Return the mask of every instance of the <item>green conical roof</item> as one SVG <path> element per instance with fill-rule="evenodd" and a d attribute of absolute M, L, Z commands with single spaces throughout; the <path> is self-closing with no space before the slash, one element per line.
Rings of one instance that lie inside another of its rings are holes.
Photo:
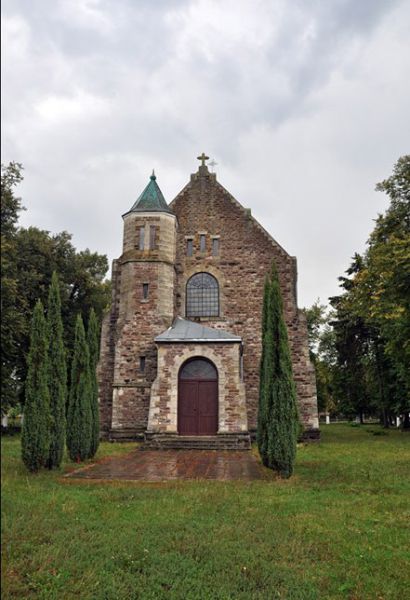
<path fill-rule="evenodd" d="M 142 193 L 128 212 L 165 212 L 169 213 L 173 212 L 169 208 L 159 187 L 156 181 L 156 177 L 153 171 L 148 184 Z"/>

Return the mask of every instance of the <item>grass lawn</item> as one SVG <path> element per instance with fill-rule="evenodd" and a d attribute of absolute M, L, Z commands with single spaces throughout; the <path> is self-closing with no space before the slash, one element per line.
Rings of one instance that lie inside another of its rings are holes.
<path fill-rule="evenodd" d="M 10 437 L 2 439 L 2 531 L 3 541 L 2 598 L 161 599 L 342 599 L 401 600 L 409 597 L 410 483 L 410 435 L 396 431 L 382 432 L 378 426 L 339 425 L 322 426 L 322 443 L 299 447 L 295 476 L 288 480 L 241 482 L 184 481 L 159 484 L 113 482 L 104 484 L 61 480 L 61 472 L 28 474 L 21 463 L 19 438 Z M 134 446 L 102 444 L 98 456 L 127 452 Z M 74 466 L 68 462 L 63 470 Z"/>

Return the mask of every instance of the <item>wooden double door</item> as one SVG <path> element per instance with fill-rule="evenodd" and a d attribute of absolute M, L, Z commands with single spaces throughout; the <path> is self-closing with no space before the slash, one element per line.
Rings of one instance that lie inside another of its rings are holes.
<path fill-rule="evenodd" d="M 205 362 L 202 358 L 186 363 L 187 368 L 181 370 L 179 381 L 178 408 L 178 429 L 179 435 L 191 436 L 212 435 L 216 435 L 218 428 L 218 388 L 217 373 L 215 367 L 207 361 L 207 365 L 203 366 Z"/>

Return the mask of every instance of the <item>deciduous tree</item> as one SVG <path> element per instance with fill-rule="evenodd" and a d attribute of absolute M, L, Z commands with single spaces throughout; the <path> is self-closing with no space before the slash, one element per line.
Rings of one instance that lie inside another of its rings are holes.
<path fill-rule="evenodd" d="M 100 322 L 103 313 L 110 300 L 110 283 L 104 280 L 108 267 L 107 257 L 87 250 L 77 251 L 72 244 L 71 235 L 65 231 L 55 234 L 34 227 L 24 228 L 18 227 L 19 212 L 23 209 L 20 199 L 15 195 L 15 188 L 22 179 L 22 166 L 18 163 L 11 163 L 6 167 L 2 165 L 1 180 L 1 307 L 2 311 L 1 332 L 1 381 L 2 411 L 6 412 L 9 407 L 24 403 L 24 385 L 27 375 L 27 360 L 30 338 L 30 323 L 37 298 L 46 306 L 53 270 L 58 272 L 64 331 L 64 340 L 67 352 L 68 363 L 71 359 L 74 342 L 74 325 L 76 316 L 79 311 L 85 319 L 93 307 Z"/>
<path fill-rule="evenodd" d="M 1 302 L 1 407 L 2 413 L 6 413 L 9 407 L 16 405 L 18 398 L 18 393 L 21 386 L 16 373 L 16 364 L 20 355 L 19 341 L 24 331 L 29 330 L 20 311 L 18 310 L 19 300 L 18 288 L 17 251 L 16 233 L 19 214 L 23 209 L 20 198 L 16 197 L 14 189 L 22 179 L 22 166 L 17 163 L 11 163 L 7 166 L 1 165 Z M 29 336 L 27 334 L 27 350 Z M 32 315 L 27 318 L 28 323 Z"/>
<path fill-rule="evenodd" d="M 337 311 L 334 326 L 338 359 L 338 388 L 345 391 L 343 402 L 345 406 L 350 403 L 351 410 L 360 413 L 364 411 L 378 411 L 387 427 L 394 415 L 403 414 L 405 426 L 410 427 L 409 415 L 410 407 L 410 199 L 410 155 L 398 159 L 391 177 L 377 185 L 376 189 L 387 193 L 390 197 L 390 204 L 385 213 L 379 216 L 369 238 L 367 248 L 363 256 L 355 255 L 351 266 L 347 271 L 348 277 L 340 277 L 343 294 L 330 300 Z"/>

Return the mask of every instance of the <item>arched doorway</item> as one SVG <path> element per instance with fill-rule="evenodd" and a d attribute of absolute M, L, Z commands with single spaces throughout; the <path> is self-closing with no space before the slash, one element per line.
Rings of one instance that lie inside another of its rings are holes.
<path fill-rule="evenodd" d="M 208 360 L 203 358 L 193 358 L 184 363 L 179 372 L 178 391 L 178 435 L 216 435 L 218 428 L 218 375 L 216 367 Z"/>

